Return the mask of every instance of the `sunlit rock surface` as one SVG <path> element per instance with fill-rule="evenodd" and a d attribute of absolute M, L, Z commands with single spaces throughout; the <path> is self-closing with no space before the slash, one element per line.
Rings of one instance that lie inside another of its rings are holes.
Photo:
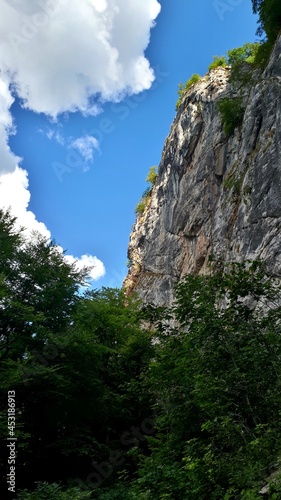
<path fill-rule="evenodd" d="M 216 102 L 230 93 L 228 80 L 229 68 L 219 68 L 212 71 L 190 89 L 182 102 L 165 143 L 158 177 L 153 190 L 150 202 L 142 215 L 138 217 L 131 233 L 128 254 L 131 264 L 124 286 L 128 292 L 135 290 L 144 301 L 160 305 L 168 305 L 172 302 L 174 284 L 187 273 L 206 273 L 210 254 L 225 261 L 260 258 L 265 261 L 270 271 L 276 275 L 281 275 L 281 55 L 281 37 L 277 43 L 268 66 L 264 72 L 260 74 L 245 101 L 246 109 L 242 126 L 236 129 L 231 138 L 225 135 Z"/>

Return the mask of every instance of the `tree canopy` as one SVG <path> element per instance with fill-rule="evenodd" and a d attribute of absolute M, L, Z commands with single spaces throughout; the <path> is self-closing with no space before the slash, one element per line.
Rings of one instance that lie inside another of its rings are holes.
<path fill-rule="evenodd" d="M 1 270 L 0 293 L 1 358 L 0 371 L 0 432 L 5 443 L 7 435 L 7 393 L 12 390 L 16 397 L 17 477 L 17 493 L 20 500 L 112 499 L 145 500 L 231 500 L 238 497 L 242 500 L 257 500 L 263 472 L 277 463 L 281 447 L 280 431 L 281 383 L 281 285 L 268 275 L 259 262 L 235 264 L 225 267 L 218 263 L 211 268 L 209 276 L 187 276 L 177 285 L 175 302 L 170 309 L 144 305 L 135 297 L 126 297 L 122 290 L 108 289 L 81 291 L 84 276 L 67 263 L 55 244 L 38 237 L 31 242 L 24 239 L 23 232 L 15 228 L 15 219 L 2 211 L 0 215 L 0 256 Z M 8 498 L 6 481 L 7 449 L 3 445 L 0 450 L 1 479 L 0 498 Z M 277 495 L 281 487 L 281 481 L 276 479 L 270 490 Z"/>
<path fill-rule="evenodd" d="M 252 0 L 253 12 L 259 16 L 259 23 L 258 34 L 265 33 L 269 41 L 273 43 L 281 29 L 281 4 L 279 0 Z"/>

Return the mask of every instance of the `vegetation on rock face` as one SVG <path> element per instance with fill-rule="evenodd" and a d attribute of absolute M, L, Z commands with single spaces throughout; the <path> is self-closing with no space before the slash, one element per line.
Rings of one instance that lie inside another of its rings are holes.
<path fill-rule="evenodd" d="M 242 103 L 246 101 L 246 97 L 249 93 L 252 84 L 255 80 L 253 71 L 257 66 L 256 58 L 259 51 L 260 44 L 256 43 L 247 43 L 242 46 L 228 51 L 227 56 L 228 65 L 231 67 L 229 81 L 233 90 L 233 96 L 223 98 L 218 103 L 218 109 L 221 115 L 225 134 L 229 136 L 233 134 L 235 129 L 242 124 L 245 110 L 245 104 Z"/>
<path fill-rule="evenodd" d="M 141 199 L 138 203 L 135 208 L 135 214 L 137 215 L 141 215 L 144 211 L 147 205 L 149 198 L 143 198 L 143 195 Z"/>
<path fill-rule="evenodd" d="M 227 65 L 227 60 L 225 56 L 214 56 L 214 58 L 213 62 L 209 65 L 208 70 L 210 71 L 219 67 L 226 67 Z"/>
<path fill-rule="evenodd" d="M 273 45 L 280 31 L 281 27 L 281 4 L 279 0 L 252 0 L 253 10 L 254 13 L 258 14 L 259 20 L 259 26 L 257 32 L 259 35 L 266 34 L 267 39 L 271 45 Z"/>
<path fill-rule="evenodd" d="M 251 80 L 253 69 L 258 66 L 256 59 L 260 48 L 260 43 L 247 43 L 243 45 L 243 46 L 229 50 L 227 54 L 228 58 L 228 64 L 231 66 L 230 81 L 234 86 L 239 87 L 247 85 Z"/>
<path fill-rule="evenodd" d="M 156 166 L 152 166 L 150 169 L 146 178 L 146 182 L 151 184 L 152 187 L 155 183 L 157 178 L 157 168 Z"/>
<path fill-rule="evenodd" d="M 238 97 L 234 98 L 225 98 L 221 99 L 218 103 L 218 109 L 221 114 L 225 135 L 230 136 L 238 126 L 242 124 L 243 119 L 244 115 L 244 111 L 245 111 L 243 106 L 242 99 Z"/>
<path fill-rule="evenodd" d="M 146 178 L 146 182 L 150 184 L 150 188 L 149 186 L 143 193 L 142 196 L 135 209 L 135 213 L 140 216 L 144 211 L 148 204 L 151 198 L 151 194 L 152 188 L 154 185 L 156 181 L 158 175 L 157 172 L 157 168 L 156 166 L 152 166 L 149 171 Z"/>
<path fill-rule="evenodd" d="M 192 86 L 193 85 L 199 82 L 201 79 L 200 75 L 196 74 L 193 74 L 190 78 L 185 84 L 181 83 L 180 82 L 178 92 L 179 98 L 176 104 L 176 109 L 179 109 L 180 106 L 183 98 L 187 92 Z"/>
<path fill-rule="evenodd" d="M 280 32 L 281 28 L 281 4 L 279 0 L 252 0 L 253 12 L 258 15 L 259 21 L 259 25 L 257 30 L 257 34 L 261 37 L 265 33 L 265 38 L 259 48 L 258 52 L 256 56 L 256 61 L 261 67 L 265 67 L 271 53 L 274 44 L 277 37 Z"/>

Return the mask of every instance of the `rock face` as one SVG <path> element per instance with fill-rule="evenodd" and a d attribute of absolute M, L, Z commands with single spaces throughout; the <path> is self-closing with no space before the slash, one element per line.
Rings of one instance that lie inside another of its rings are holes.
<path fill-rule="evenodd" d="M 174 284 L 187 273 L 206 273 L 209 255 L 228 261 L 259 258 L 265 261 L 270 271 L 277 276 L 281 276 L 281 37 L 276 44 L 267 68 L 256 80 L 245 99 L 246 108 L 242 125 L 229 137 L 224 133 L 220 114 L 217 108 L 217 101 L 231 92 L 228 81 L 229 69 L 222 67 L 212 71 L 190 89 L 182 102 L 165 143 L 157 179 L 152 191 L 151 199 L 143 214 L 138 216 L 130 237 L 128 253 L 131 264 L 124 286 L 128 292 L 135 290 L 145 302 L 168 306 L 172 302 Z"/>

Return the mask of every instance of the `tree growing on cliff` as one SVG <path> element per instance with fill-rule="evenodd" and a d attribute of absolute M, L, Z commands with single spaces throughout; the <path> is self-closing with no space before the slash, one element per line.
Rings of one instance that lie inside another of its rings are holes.
<path fill-rule="evenodd" d="M 280 31 L 281 27 L 281 4 L 280 0 L 252 0 L 253 12 L 259 16 L 259 25 L 257 33 L 261 36 L 264 31 L 270 44 L 273 44 Z"/>
<path fill-rule="evenodd" d="M 157 178 L 157 168 L 156 166 L 152 166 L 149 171 L 146 178 L 146 182 L 150 183 L 152 187 L 155 183 Z"/>

